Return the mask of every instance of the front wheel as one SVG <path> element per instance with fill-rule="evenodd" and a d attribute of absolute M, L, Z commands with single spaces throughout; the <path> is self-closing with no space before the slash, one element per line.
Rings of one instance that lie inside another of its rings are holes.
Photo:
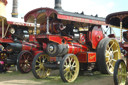
<path fill-rule="evenodd" d="M 50 61 L 50 57 L 46 54 L 44 53 L 41 53 L 37 54 L 34 58 L 34 59 L 32 63 L 32 72 L 35 78 L 39 79 L 48 77 L 50 74 L 50 69 L 46 68 L 45 66 L 44 68 L 44 63 L 49 62 Z"/>
<path fill-rule="evenodd" d="M 74 54 L 68 54 L 66 55 L 65 55 L 61 62 L 60 67 L 60 73 L 61 79 L 65 82 L 71 82 L 75 81 L 79 73 L 79 62 L 77 58 Z"/>
<path fill-rule="evenodd" d="M 114 81 L 115 85 L 126 85 L 127 75 L 126 66 L 124 61 L 120 59 L 120 60 L 117 61 L 115 65 L 114 71 L 114 75 L 113 78 L 114 76 Z"/>

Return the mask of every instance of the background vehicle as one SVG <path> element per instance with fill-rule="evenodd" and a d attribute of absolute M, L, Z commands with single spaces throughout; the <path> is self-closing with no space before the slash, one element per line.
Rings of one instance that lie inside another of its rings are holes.
<path fill-rule="evenodd" d="M 35 39 L 35 35 L 37 31 L 37 34 L 40 34 L 38 33 L 38 29 L 34 31 L 33 32 L 34 28 L 38 28 L 39 26 L 40 25 L 36 25 L 36 26 L 32 23 L 17 22 L 16 20 L 19 20 L 17 19 L 16 18 L 11 21 L 9 17 L 9 21 L 5 16 L 6 15 L 5 10 L 5 5 L 7 4 L 7 0 L 3 0 L 1 1 L 0 2 L 0 7 L 1 5 L 0 14 L 0 42 L 2 49 L 2 51 L 0 53 L 0 60 L 1 64 L 0 65 L 3 67 L 0 70 L 6 71 L 11 65 L 17 65 L 19 70 L 20 71 L 24 73 L 26 73 L 30 71 L 31 69 L 31 65 L 34 55 L 35 55 L 40 52 L 39 49 L 40 48 L 39 45 Z M 12 13 L 15 14 L 17 13 Z M 14 8 L 16 8 L 15 6 Z"/>
<path fill-rule="evenodd" d="M 36 53 L 37 49 L 39 50 L 39 48 L 40 48 L 38 43 L 37 43 L 35 39 L 35 35 L 31 34 L 31 36 L 29 31 L 30 29 L 33 30 L 34 28 L 34 24 L 28 23 L 24 23 L 11 21 L 7 21 L 6 18 L 3 17 L 1 18 L 5 20 L 0 20 L 0 23 L 4 23 L 0 25 L 2 31 L 0 41 L 0 43 L 3 47 L 3 51 L 0 52 L 0 57 L 1 55 L 0 61 L 4 61 L 4 68 L 2 68 L 7 70 L 8 67 L 10 67 L 10 65 L 14 65 L 18 64 L 18 68 L 20 71 L 25 72 L 25 70 L 23 71 L 22 70 L 26 68 L 27 69 L 28 67 L 26 65 L 30 66 L 29 65 L 31 61 L 32 63 L 33 58 Z M 28 62 L 27 58 L 28 60 L 30 57 L 30 62 Z M 20 66 L 23 62 L 24 62 L 24 65 Z M 21 57 L 25 56 L 26 56 L 26 58 L 24 57 L 24 59 Z M 17 60 L 17 58 L 18 59 L 18 63 Z M 17 57 L 18 55 L 18 58 Z"/>
<path fill-rule="evenodd" d="M 97 68 L 102 73 L 103 73 L 113 74 L 114 66 L 116 61 L 121 58 L 120 48 L 118 43 L 115 39 L 111 38 L 105 38 L 105 37 L 102 31 L 101 25 L 106 25 L 105 23 L 105 19 L 103 18 L 81 14 L 68 12 L 63 10 L 61 7 L 61 0 L 55 0 L 55 9 L 47 8 L 38 8 L 33 10 L 29 12 L 25 15 L 25 22 L 33 22 L 33 20 L 36 20 L 36 23 L 40 24 L 40 30 L 42 34 L 36 36 L 36 39 L 42 46 L 43 52 L 44 53 L 40 53 L 35 56 L 32 65 L 32 71 L 35 77 L 38 78 L 44 78 L 49 76 L 50 74 L 50 70 L 59 69 L 61 78 L 64 82 L 73 82 L 77 77 L 79 73 L 79 70 L 93 70 Z M 45 45 L 47 47 L 43 47 Z"/>
<path fill-rule="evenodd" d="M 114 70 L 114 81 L 115 85 L 126 85 L 127 76 L 128 64 L 128 60 L 127 56 L 128 58 L 128 52 L 127 54 L 128 50 L 128 33 L 127 28 L 128 30 L 128 23 L 127 25 L 128 21 L 128 11 L 124 11 L 122 12 L 118 12 L 110 14 L 106 17 L 106 23 L 110 25 L 115 27 L 120 28 L 120 47 L 122 48 L 122 52 L 124 56 L 126 59 L 121 59 L 116 62 Z M 124 29 L 126 31 L 121 31 Z"/>

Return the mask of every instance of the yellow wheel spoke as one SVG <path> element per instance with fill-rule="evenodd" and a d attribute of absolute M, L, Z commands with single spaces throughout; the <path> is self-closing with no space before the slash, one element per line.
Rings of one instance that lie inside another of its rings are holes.
<path fill-rule="evenodd" d="M 113 54 L 117 52 L 118 52 L 118 48 L 117 50 L 113 51 Z"/>
<path fill-rule="evenodd" d="M 37 59 L 36 62 L 40 64 L 41 62 L 40 63 Z"/>
<path fill-rule="evenodd" d="M 42 69 L 37 69 L 36 71 L 37 73 Z"/>
<path fill-rule="evenodd" d="M 75 64 L 75 61 L 74 60 L 72 66 L 76 65 Z"/>
<path fill-rule="evenodd" d="M 111 49 L 114 44 L 114 42 L 112 42 L 111 47 L 110 45 L 109 50 Z"/>
<path fill-rule="evenodd" d="M 112 59 L 111 60 L 115 62 L 118 60 Z"/>

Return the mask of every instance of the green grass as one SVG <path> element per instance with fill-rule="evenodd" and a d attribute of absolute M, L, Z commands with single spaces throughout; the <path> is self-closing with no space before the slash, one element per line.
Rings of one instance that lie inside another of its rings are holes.
<path fill-rule="evenodd" d="M 99 72 L 95 72 L 94 75 L 90 75 L 89 77 L 89 75 L 79 76 L 78 77 L 74 82 L 70 83 L 64 83 L 61 79 L 59 75 L 55 76 L 49 76 L 48 78 L 44 79 L 37 79 L 33 76 L 32 72 L 31 72 L 27 74 L 23 74 L 17 71 L 13 71 L 15 72 L 9 72 L 1 74 L 0 73 L 1 77 L 2 77 L 6 78 L 7 76 L 9 80 L 15 80 L 13 79 L 24 80 L 22 79 L 27 80 L 28 80 L 28 82 L 32 81 L 40 84 L 36 84 L 38 85 L 75 85 L 84 84 L 86 82 L 91 82 L 93 80 L 97 80 L 98 82 L 98 80 L 106 77 L 110 77 L 110 75 L 108 75 L 100 74 Z M 9 79 L 10 76 L 12 79 Z M 17 77 L 18 75 L 18 79 Z"/>

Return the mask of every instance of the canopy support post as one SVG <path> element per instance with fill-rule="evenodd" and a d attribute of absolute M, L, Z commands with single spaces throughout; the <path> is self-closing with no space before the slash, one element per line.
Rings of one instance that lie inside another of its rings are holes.
<path fill-rule="evenodd" d="M 122 42 L 122 19 L 120 22 L 120 42 Z"/>
<path fill-rule="evenodd" d="M 4 37 L 6 37 L 10 24 L 9 23 L 5 33 Z"/>
<path fill-rule="evenodd" d="M 37 19 L 35 17 L 34 22 L 34 26 L 35 24 L 34 31 L 34 35 L 36 35 L 37 25 Z"/>
<path fill-rule="evenodd" d="M 47 29 L 46 34 L 49 34 L 49 17 L 47 17 Z"/>
<path fill-rule="evenodd" d="M 4 37 L 4 18 L 2 18 L 2 40 Z"/>

